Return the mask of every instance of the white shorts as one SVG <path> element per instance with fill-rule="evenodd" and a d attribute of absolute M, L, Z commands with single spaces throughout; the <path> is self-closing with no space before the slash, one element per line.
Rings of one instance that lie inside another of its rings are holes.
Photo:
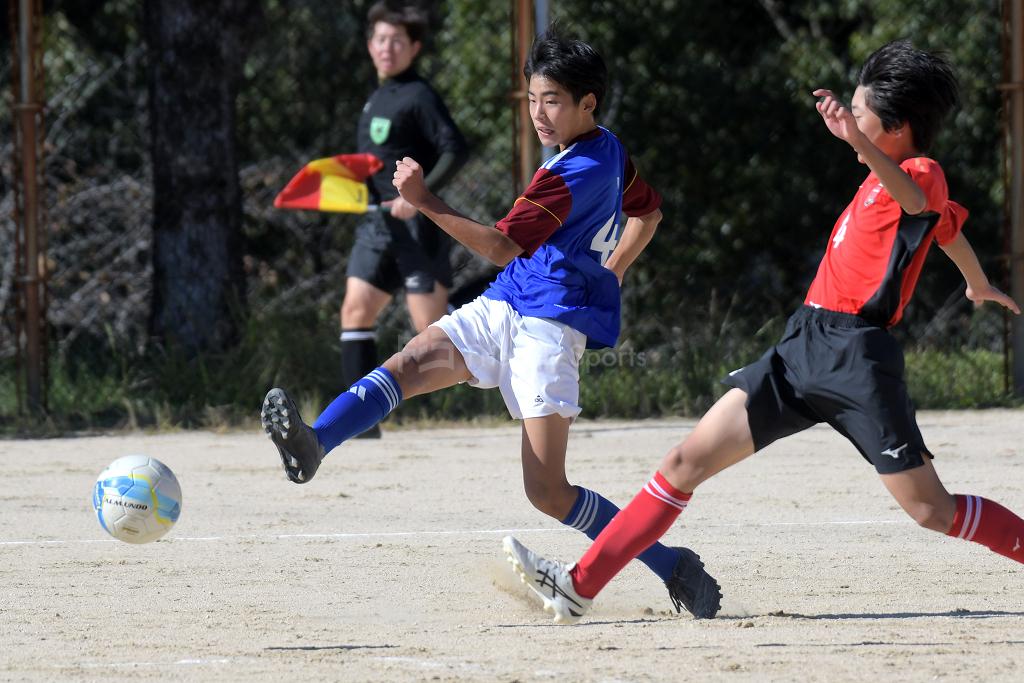
<path fill-rule="evenodd" d="M 443 330 L 461 353 L 472 376 L 468 384 L 481 388 L 499 388 L 508 410 L 514 419 L 541 417 L 553 414 L 574 418 L 579 415 L 579 363 L 586 346 L 586 335 L 553 319 L 519 315 L 508 303 L 481 296 L 432 324 Z"/>

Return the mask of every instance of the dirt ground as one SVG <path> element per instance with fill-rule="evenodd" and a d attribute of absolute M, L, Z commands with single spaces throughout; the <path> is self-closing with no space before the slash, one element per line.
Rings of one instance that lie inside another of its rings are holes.
<path fill-rule="evenodd" d="M 330 455 L 314 481 L 301 487 L 286 482 L 271 444 L 259 433 L 132 434 L 35 441 L 0 441 L 0 591 L 0 680 L 131 680 L 316 681 L 503 681 L 1024 680 L 1024 568 L 979 546 L 926 532 L 907 520 L 854 449 L 825 427 L 780 442 L 704 485 L 666 539 L 697 549 L 724 588 L 723 612 L 712 622 L 673 615 L 664 586 L 644 567 L 635 562 L 600 595 L 588 619 L 576 626 L 553 626 L 503 560 L 499 539 L 508 532 L 551 556 L 574 560 L 586 547 L 587 539 L 532 510 L 521 489 L 518 427 L 389 430 L 382 441 L 354 441 Z M 984 495 L 1024 512 L 1024 411 L 921 413 L 919 422 L 949 490 Z M 90 492 L 97 474 L 114 458 L 134 452 L 158 457 L 175 470 L 184 491 L 182 519 L 164 540 L 134 547 L 107 538 L 91 513 Z M 573 428 L 568 459 L 571 479 L 623 504 L 644 484 L 668 446 L 692 429 L 693 420 L 579 423 Z"/>

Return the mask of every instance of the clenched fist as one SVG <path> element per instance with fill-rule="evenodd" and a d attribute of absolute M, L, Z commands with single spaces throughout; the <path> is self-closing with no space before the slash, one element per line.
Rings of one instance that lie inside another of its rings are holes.
<path fill-rule="evenodd" d="M 393 180 L 393 184 L 397 189 L 404 200 L 413 206 L 419 208 L 430 195 L 424 181 L 423 169 L 416 161 L 409 157 L 405 157 L 397 162 Z"/>

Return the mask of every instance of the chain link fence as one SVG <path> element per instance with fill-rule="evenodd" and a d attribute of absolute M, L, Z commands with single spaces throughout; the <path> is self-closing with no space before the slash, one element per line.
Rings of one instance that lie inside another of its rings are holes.
<path fill-rule="evenodd" d="M 865 172 L 817 123 L 808 90 L 822 84 L 850 96 L 859 62 L 883 41 L 909 34 L 922 46 L 948 49 L 961 74 L 966 102 L 935 151 L 947 170 L 953 196 L 973 210 L 969 233 L 987 269 L 998 282 L 1004 273 L 999 111 L 999 8 L 988 2 L 930 2 L 909 17 L 897 2 L 741 2 L 716 7 L 680 0 L 640 0 L 625 11 L 620 2 L 568 0 L 551 3 L 553 17 L 598 47 L 607 58 L 612 79 L 600 121 L 622 137 L 645 177 L 663 193 L 666 218 L 654 243 L 634 269 L 624 292 L 624 333 L 620 349 L 586 357 L 583 401 L 589 415 L 702 411 L 717 394 L 720 373 L 747 362 L 773 339 L 810 281 L 831 225 Z M 187 358 L 152 343 L 148 334 L 152 280 L 152 201 L 145 48 L 142 43 L 139 2 L 107 0 L 97 21 L 78 26 L 58 7 L 46 16 L 47 122 L 46 159 L 50 346 L 49 411 L 59 425 L 194 423 L 182 406 L 203 406 L 211 422 L 256 403 L 268 383 L 284 378 L 309 389 L 314 402 L 338 392 L 338 317 L 347 259 L 359 217 L 275 210 L 272 198 L 307 160 L 355 150 L 355 121 L 375 82 L 362 33 L 369 1 L 266 0 L 248 49 L 237 109 L 248 312 L 238 349 L 215 357 Z M 444 195 L 452 205 L 483 223 L 500 219 L 513 200 L 512 25 L 509 3 L 446 0 L 430 3 L 435 28 L 418 67 L 442 95 L 471 145 L 471 158 Z M 964 302 L 959 274 L 933 254 L 900 334 L 911 349 L 959 354 L 967 361 L 951 370 L 931 361 L 922 369 L 940 406 L 950 388 L 928 373 L 959 372 L 961 391 L 1000 395 L 1006 327 L 998 310 L 974 311 Z M 14 418 L 13 167 L 8 135 L 0 140 L 0 421 Z M 457 390 L 419 404 L 410 414 L 437 417 L 502 412 L 500 398 Z M 403 305 L 396 301 L 380 322 L 380 352 L 396 350 L 411 333 Z M 460 247 L 453 254 L 456 288 L 489 272 L 487 264 Z M 10 98 L 10 50 L 0 57 L 0 90 Z M 0 129 L 12 126 L 10 107 L 2 107 Z"/>

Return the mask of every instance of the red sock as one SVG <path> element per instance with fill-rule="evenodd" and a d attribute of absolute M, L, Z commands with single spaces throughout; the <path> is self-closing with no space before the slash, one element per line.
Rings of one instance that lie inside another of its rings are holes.
<path fill-rule="evenodd" d="M 1024 564 L 1024 520 L 999 504 L 978 496 L 955 494 L 957 507 L 952 526 L 947 535 L 978 543 L 987 547 L 993 551 Z"/>
<path fill-rule="evenodd" d="M 659 471 L 654 476 L 626 507 L 622 509 L 601 532 L 581 559 L 571 571 L 574 586 L 579 596 L 592 598 L 628 563 L 658 540 L 670 527 L 685 507 L 693 494 L 680 492 L 670 485 Z"/>

